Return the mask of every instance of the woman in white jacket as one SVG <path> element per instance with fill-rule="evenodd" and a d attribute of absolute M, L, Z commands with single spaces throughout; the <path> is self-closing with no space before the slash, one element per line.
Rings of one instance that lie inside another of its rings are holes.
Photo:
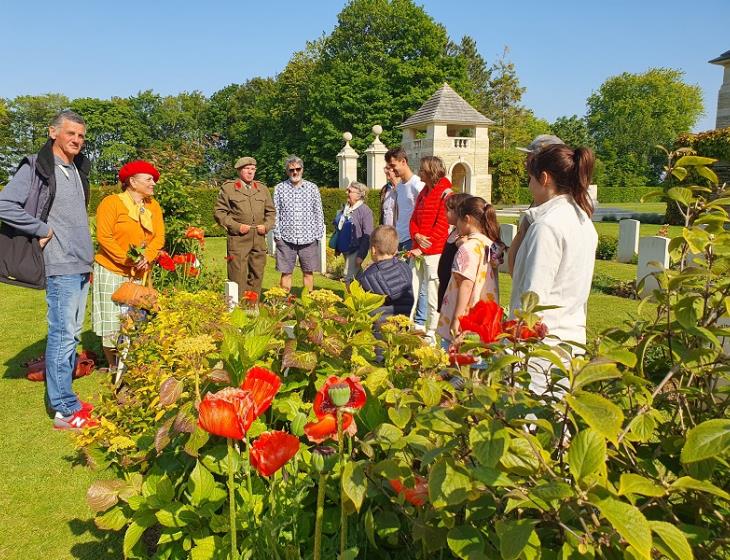
<path fill-rule="evenodd" d="M 548 333 L 564 341 L 586 344 L 586 311 L 592 280 L 597 242 L 597 234 L 591 220 L 593 206 L 588 191 L 594 164 L 594 155 L 589 148 L 572 148 L 562 144 L 548 146 L 528 156 L 526 164 L 529 176 L 529 187 L 535 203 L 524 216 L 527 229 L 517 251 L 514 264 L 510 311 L 513 318 L 515 310 L 520 308 L 522 294 L 531 290 L 538 295 L 540 305 L 560 306 L 541 312 L 543 321 L 548 328 Z M 545 391 L 547 380 L 545 375 L 533 375 L 531 389 L 539 394 Z M 580 346 L 573 346 L 573 353 L 582 353 Z M 548 343 L 559 341 L 547 339 Z"/>

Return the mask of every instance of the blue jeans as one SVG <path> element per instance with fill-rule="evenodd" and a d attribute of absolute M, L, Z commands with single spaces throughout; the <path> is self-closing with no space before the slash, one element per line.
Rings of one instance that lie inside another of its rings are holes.
<path fill-rule="evenodd" d="M 89 286 L 89 274 L 71 274 L 71 275 L 48 276 L 46 292 L 48 332 L 45 356 L 46 366 L 46 386 L 50 407 L 66 417 L 81 409 L 81 403 L 72 389 L 72 378 L 76 360 L 76 350 L 84 322 L 86 304 Z"/>
<path fill-rule="evenodd" d="M 414 323 L 425 327 L 425 325 L 428 313 L 428 298 L 427 285 L 424 281 L 420 286 L 414 319 Z M 410 251 L 412 248 L 412 240 L 411 239 L 399 243 L 398 247 L 398 251 Z"/>

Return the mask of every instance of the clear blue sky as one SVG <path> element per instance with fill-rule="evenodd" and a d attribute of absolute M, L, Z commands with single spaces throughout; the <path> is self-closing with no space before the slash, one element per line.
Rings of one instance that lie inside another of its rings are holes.
<path fill-rule="evenodd" d="M 252 77 L 274 75 L 284 68 L 292 53 L 333 28 L 345 0 L 267 1 L 234 0 L 201 2 L 158 0 L 128 0 L 120 2 L 81 0 L 71 3 L 7 0 L 2 5 L 3 27 L 0 37 L 0 97 L 57 92 L 73 97 L 126 97 L 148 88 L 162 94 L 199 90 L 208 95 L 230 83 L 240 83 Z M 730 0 L 609 0 L 498 1 L 490 0 L 428 0 L 423 3 L 428 13 L 445 26 L 454 41 L 467 34 L 475 38 L 483 56 L 490 63 L 507 44 L 521 82 L 527 89 L 523 102 L 539 116 L 551 121 L 560 115 L 584 114 L 586 97 L 608 77 L 623 72 L 641 72 L 651 67 L 661 66 L 682 69 L 688 82 L 702 86 L 706 111 L 696 130 L 714 128 L 717 95 L 722 79 L 722 68 L 706 62 L 730 48 Z"/>

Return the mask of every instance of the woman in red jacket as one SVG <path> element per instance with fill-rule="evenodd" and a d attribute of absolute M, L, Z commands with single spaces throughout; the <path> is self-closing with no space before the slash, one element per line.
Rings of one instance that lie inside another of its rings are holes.
<path fill-rule="evenodd" d="M 418 293 L 422 282 L 427 282 L 428 306 L 428 314 L 426 324 L 427 336 L 434 341 L 435 331 L 438 321 L 438 263 L 448 236 L 449 225 L 447 221 L 445 199 L 452 193 L 450 180 L 446 177 L 446 170 L 442 161 L 439 157 L 428 156 L 421 158 L 418 175 L 425 184 L 415 201 L 415 206 L 410 222 L 410 230 L 413 247 L 411 253 L 414 270 L 414 293 Z"/>

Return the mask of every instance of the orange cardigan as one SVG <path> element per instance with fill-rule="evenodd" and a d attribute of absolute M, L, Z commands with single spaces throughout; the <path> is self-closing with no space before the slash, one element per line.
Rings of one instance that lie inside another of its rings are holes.
<path fill-rule="evenodd" d="M 164 244 L 165 234 L 163 215 L 161 208 L 157 201 L 151 199 L 144 204 L 145 211 L 151 213 L 154 234 L 143 229 L 140 223 L 130 218 L 126 207 L 121 199 L 115 194 L 105 197 L 97 208 L 96 219 L 96 233 L 99 249 L 95 257 L 95 261 L 108 270 L 126 276 L 132 276 L 132 261 L 127 258 L 127 251 L 131 245 L 139 246 L 144 242 L 146 247 L 144 254 L 148 262 L 152 263 L 157 257 Z"/>

